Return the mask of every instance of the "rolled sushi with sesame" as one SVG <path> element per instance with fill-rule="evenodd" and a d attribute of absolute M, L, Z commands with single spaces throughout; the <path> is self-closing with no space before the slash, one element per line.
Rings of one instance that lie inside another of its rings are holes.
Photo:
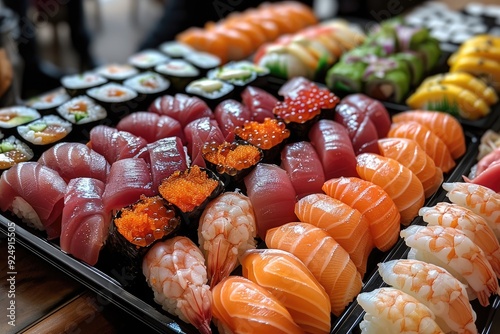
<path fill-rule="evenodd" d="M 25 143 L 14 136 L 10 136 L 0 140 L 0 173 L 4 170 L 8 169 L 18 163 L 23 162 L 30 161 L 34 156 L 33 150 Z"/>
<path fill-rule="evenodd" d="M 169 41 L 163 43 L 159 45 L 159 50 L 164 53 L 171 58 L 182 58 L 189 54 L 190 53 L 197 51 L 190 46 L 184 43 L 176 41 Z"/>
<path fill-rule="evenodd" d="M 123 85 L 134 90 L 139 94 L 136 100 L 138 101 L 139 105 L 138 107 L 143 110 L 147 110 L 149 106 L 156 98 L 161 96 L 167 94 L 170 87 L 170 81 L 159 74 L 155 72 L 150 71 L 146 71 L 136 75 L 124 81 Z"/>
<path fill-rule="evenodd" d="M 92 127 L 99 123 L 101 121 L 105 120 L 107 116 L 106 109 L 87 96 L 83 95 L 74 98 L 57 108 L 57 111 L 60 116 L 66 120 L 72 123 L 75 131 L 83 131 L 82 135 L 88 134 Z"/>
<path fill-rule="evenodd" d="M 110 81 L 115 81 L 113 82 L 121 83 L 125 80 L 139 73 L 139 70 L 135 67 L 129 64 L 123 64 L 113 63 L 98 67 L 95 72 L 101 75 Z"/>
<path fill-rule="evenodd" d="M 40 113 L 35 109 L 23 106 L 11 106 L 11 107 L 0 108 L 0 130 L 6 135 L 11 135 L 17 133 L 17 126 L 25 124 L 37 119 L 41 117 Z"/>
<path fill-rule="evenodd" d="M 70 97 L 74 97 L 79 96 L 84 94 L 88 89 L 97 87 L 103 85 L 109 81 L 101 75 L 93 72 L 86 72 L 82 73 L 63 76 L 60 82 Z"/>
<path fill-rule="evenodd" d="M 221 59 L 215 55 L 205 52 L 192 52 L 184 56 L 184 59 L 192 64 L 200 70 L 202 76 L 206 75 L 209 70 L 219 67 L 222 63 Z"/>
<path fill-rule="evenodd" d="M 46 93 L 34 97 L 27 100 L 25 104 L 28 107 L 35 109 L 44 115 L 55 112 L 57 107 L 68 101 L 71 97 L 67 92 L 64 87 L 61 87 Z"/>
<path fill-rule="evenodd" d="M 73 128 L 71 123 L 56 115 L 46 115 L 41 118 L 24 125 L 18 126 L 17 129 L 19 134 L 24 141 L 28 142 L 30 146 L 34 151 L 35 155 L 37 156 L 52 146 L 61 141 L 66 139 L 71 132 Z"/>
<path fill-rule="evenodd" d="M 161 52 L 157 50 L 151 49 L 147 49 L 134 54 L 128 58 L 128 63 L 140 70 L 144 71 L 149 70 L 153 70 L 156 65 L 160 64 L 169 60 L 170 58 Z"/>
<path fill-rule="evenodd" d="M 166 77 L 171 83 L 173 88 L 178 91 L 183 91 L 189 83 L 200 77 L 200 72 L 195 66 L 188 62 L 182 59 L 174 59 L 158 65 L 155 67 L 155 71 Z"/>
<path fill-rule="evenodd" d="M 139 110 L 139 104 L 137 100 L 138 95 L 137 91 L 123 85 L 115 83 L 108 83 L 102 86 L 90 89 L 85 93 L 90 97 L 95 100 L 106 109 L 108 116 L 112 121 L 116 121 L 133 112 Z"/>
<path fill-rule="evenodd" d="M 186 93 L 197 96 L 206 102 L 209 107 L 214 110 L 217 105 L 224 100 L 231 98 L 234 92 L 234 86 L 222 80 L 216 79 L 202 78 L 191 82 L 186 88 Z"/>

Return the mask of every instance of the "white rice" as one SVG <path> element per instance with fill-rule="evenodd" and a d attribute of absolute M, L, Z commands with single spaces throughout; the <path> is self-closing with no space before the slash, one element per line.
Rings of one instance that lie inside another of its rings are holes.
<path fill-rule="evenodd" d="M 170 85 L 169 81 L 158 74 L 150 71 L 148 71 L 137 75 L 129 79 L 124 82 L 124 86 L 131 88 L 136 91 L 143 94 L 153 94 L 164 91 L 168 89 Z M 145 84 L 153 85 L 154 87 L 149 86 Z"/>
<path fill-rule="evenodd" d="M 43 110 L 57 107 L 66 102 L 71 98 L 67 93 L 65 89 L 62 87 L 55 90 L 41 95 L 33 98 L 29 99 L 26 104 L 29 107 L 34 108 L 39 110 Z"/>
<path fill-rule="evenodd" d="M 108 80 L 99 74 L 92 72 L 86 72 L 84 73 L 64 76 L 61 80 L 62 85 L 68 89 L 83 89 L 92 87 L 106 83 Z"/>
<path fill-rule="evenodd" d="M 174 58 L 179 58 L 183 57 L 188 54 L 195 51 L 192 47 L 186 44 L 176 41 L 167 41 L 169 42 L 162 43 L 159 47 L 160 50 L 167 55 Z"/>
<path fill-rule="evenodd" d="M 152 49 L 148 49 L 150 50 L 145 50 L 131 56 L 128 60 L 129 63 L 134 66 L 142 69 L 151 68 L 161 63 L 168 61 L 169 57 L 159 51 Z"/>
<path fill-rule="evenodd" d="M 42 231 L 46 230 L 40 219 L 38 215 L 31 205 L 22 198 L 20 197 L 15 197 L 12 203 L 12 212 L 25 223 L 29 226 L 38 230 Z"/>
<path fill-rule="evenodd" d="M 0 120 L 0 127 L 6 129 L 15 127 L 32 121 L 41 117 L 40 113 L 34 109 L 29 107 L 19 106 L 14 106 L 10 107 L 7 107 L 0 109 L 0 119 L 3 117 L 11 117 L 12 114 L 16 114 L 16 117 L 13 117 L 8 120 L 4 121 Z"/>
<path fill-rule="evenodd" d="M 18 139 L 14 136 L 10 136 L 1 142 L 2 144 L 7 143 L 8 143 L 15 147 L 14 151 L 15 150 L 19 152 L 25 156 L 26 157 L 25 161 L 28 161 L 32 159 L 34 155 L 33 151 L 24 143 L 20 140 Z M 0 153 L 0 164 L 4 163 L 12 165 L 16 163 L 12 158 L 5 154 L 5 152 L 1 152 L 3 153 Z"/>
<path fill-rule="evenodd" d="M 164 63 L 160 64 L 155 67 L 155 71 L 162 74 L 169 76 L 182 77 L 197 77 L 199 74 L 199 70 L 190 63 L 184 60 L 180 59 L 174 59 Z"/>
<path fill-rule="evenodd" d="M 119 81 L 124 80 L 138 74 L 138 69 L 129 64 L 118 64 L 114 63 L 112 64 L 104 65 L 96 69 L 96 73 L 97 73 L 111 80 L 117 80 Z"/>
<path fill-rule="evenodd" d="M 57 112 L 65 119 L 70 122 L 74 124 L 84 124 L 100 120 L 106 118 L 107 114 L 106 110 L 100 105 L 90 98 L 86 96 L 79 96 L 74 98 L 57 108 Z M 78 108 L 83 102 L 86 106 L 86 110 L 79 111 Z M 81 118 L 77 120 L 77 113 L 81 112 L 80 114 Z"/>
<path fill-rule="evenodd" d="M 122 85 L 114 83 L 109 83 L 102 86 L 89 89 L 87 92 L 87 95 L 96 100 L 108 103 L 114 103 L 128 101 L 137 97 L 139 95 L 136 91 Z M 118 91 L 116 90 L 122 91 L 124 94 L 120 96 L 113 96 L 113 92 Z"/>
<path fill-rule="evenodd" d="M 72 124 L 58 116 L 54 115 L 46 115 L 41 118 L 30 123 L 25 125 L 22 125 L 17 128 L 20 136 L 27 141 L 34 144 L 38 145 L 43 144 L 43 138 L 34 135 L 38 132 L 34 130 L 33 131 L 32 126 L 36 126 L 38 124 L 45 124 L 48 126 L 52 125 L 62 127 L 62 128 L 66 134 L 70 133 L 72 130 Z"/>
<path fill-rule="evenodd" d="M 220 80 L 214 79 L 208 79 L 204 78 L 198 80 L 192 81 L 186 88 L 186 93 L 202 96 L 211 99 L 215 99 L 223 96 L 227 94 L 233 90 L 234 86 L 230 84 Z"/>
<path fill-rule="evenodd" d="M 221 62 L 220 58 L 212 54 L 204 52 L 194 52 L 186 55 L 184 58 L 189 62 L 200 68 L 207 69 L 209 69 L 217 67 L 221 64 Z"/>

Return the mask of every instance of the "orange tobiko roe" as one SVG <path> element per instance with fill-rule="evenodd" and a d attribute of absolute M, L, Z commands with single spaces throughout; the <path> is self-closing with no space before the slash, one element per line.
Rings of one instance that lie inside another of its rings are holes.
<path fill-rule="evenodd" d="M 131 206 L 123 209 L 120 213 L 119 217 L 114 220 L 114 223 L 117 228 L 118 232 L 130 242 L 138 246 L 144 247 L 149 245 L 156 240 L 160 239 L 167 235 L 178 226 L 179 221 L 175 216 L 174 210 L 168 208 L 164 205 L 164 201 L 160 196 L 148 197 L 141 195 L 140 200 Z"/>
<path fill-rule="evenodd" d="M 290 136 L 290 132 L 286 127 L 285 123 L 276 119 L 267 118 L 261 123 L 254 121 L 247 122 L 241 127 L 235 128 L 235 135 L 248 142 L 264 150 L 269 149 L 281 143 Z"/>
<path fill-rule="evenodd" d="M 255 146 L 248 144 L 242 144 L 225 142 L 220 145 L 213 143 L 204 145 L 202 152 L 204 159 L 217 166 L 217 172 L 222 173 L 233 174 L 244 169 L 252 166 L 258 163 L 262 157 L 261 151 Z"/>
<path fill-rule="evenodd" d="M 180 209 L 184 213 L 190 212 L 203 203 L 213 192 L 219 184 L 217 180 L 210 178 L 205 171 L 201 170 L 199 166 L 194 165 L 185 171 L 176 171 L 163 181 L 159 187 L 159 191 L 162 197 Z"/>

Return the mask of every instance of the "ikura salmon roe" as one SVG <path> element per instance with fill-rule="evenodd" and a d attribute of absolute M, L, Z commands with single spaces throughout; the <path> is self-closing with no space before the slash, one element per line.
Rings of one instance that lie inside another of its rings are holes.
<path fill-rule="evenodd" d="M 320 114 L 323 109 L 332 109 L 339 103 L 340 99 L 326 88 L 321 88 L 312 83 L 292 96 L 287 96 L 284 101 L 279 101 L 272 112 L 278 117 L 287 123 L 293 122 L 298 123 L 304 123 Z"/>
<path fill-rule="evenodd" d="M 254 145 L 263 150 L 267 150 L 281 143 L 290 136 L 290 132 L 286 127 L 285 123 L 276 119 L 266 118 L 264 122 L 248 121 L 241 127 L 235 128 L 235 135 L 253 145 Z"/>

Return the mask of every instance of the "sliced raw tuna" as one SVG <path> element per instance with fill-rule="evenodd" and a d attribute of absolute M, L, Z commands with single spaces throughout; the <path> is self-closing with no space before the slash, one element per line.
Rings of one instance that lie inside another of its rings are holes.
<path fill-rule="evenodd" d="M 150 165 L 153 184 L 153 189 L 156 193 L 162 181 L 176 171 L 182 171 L 188 168 L 188 164 L 186 160 L 186 156 L 182 142 L 179 137 L 168 137 L 156 141 L 147 145 L 147 148 L 149 152 Z"/>
<path fill-rule="evenodd" d="M 125 131 L 120 131 L 115 128 L 103 125 L 99 125 L 90 130 L 90 141 L 89 146 L 95 151 L 105 157 L 107 161 L 111 164 L 119 160 L 136 156 L 147 144 L 147 142 L 144 138 L 137 136 Z"/>
<path fill-rule="evenodd" d="M 205 163 L 202 156 L 202 148 L 205 143 L 214 142 L 221 145 L 225 139 L 220 129 L 216 120 L 207 117 L 203 117 L 188 124 L 184 129 L 184 133 L 188 144 L 187 143 L 188 152 L 191 158 L 191 164 L 200 166 L 201 167 L 206 167 Z"/>
<path fill-rule="evenodd" d="M 205 117 L 214 118 L 213 112 L 204 101 L 197 97 L 191 97 L 187 95 L 178 93 L 174 96 L 169 95 L 165 95 L 156 99 L 149 108 L 149 111 L 151 111 L 161 115 L 166 115 L 178 120 L 183 128 L 189 123 L 199 118 Z"/>
<path fill-rule="evenodd" d="M 121 131 L 126 131 L 134 135 L 142 137 L 149 143 L 151 143 L 159 139 L 175 136 L 179 137 L 185 144 L 185 139 L 180 122 L 169 116 L 161 115 L 151 112 L 136 112 L 127 116 L 119 121 L 116 128 Z"/>
<path fill-rule="evenodd" d="M 112 164 L 110 172 L 103 196 L 104 207 L 107 212 L 112 212 L 120 209 L 135 202 L 139 199 L 141 194 L 148 196 L 154 196 L 155 192 L 152 187 L 152 180 L 149 167 L 143 159 L 137 158 L 128 158 L 119 160 Z"/>
<path fill-rule="evenodd" d="M 64 208 L 62 214 L 60 245 L 62 250 L 91 265 L 95 265 L 98 260 L 99 254 L 108 236 L 111 220 L 111 214 L 105 210 L 102 197 L 105 189 L 105 183 L 99 180 L 91 178 L 76 178 L 71 180 L 68 184 L 66 193 L 64 197 Z"/>
<path fill-rule="evenodd" d="M 247 195 L 252 203 L 255 214 L 258 234 L 261 239 L 264 239 L 268 229 L 282 225 L 286 223 L 297 221 L 297 218 L 294 212 L 294 208 L 297 201 L 295 190 L 286 171 L 278 166 L 273 164 L 259 163 L 244 179 L 244 183 L 247 191 Z"/>
<path fill-rule="evenodd" d="M 488 165 L 488 167 L 481 172 L 478 176 L 471 180 L 465 177 L 464 176 L 464 180 L 471 183 L 481 185 L 489 188 L 498 193 L 500 192 L 500 159 Z"/>
<path fill-rule="evenodd" d="M 363 153 L 374 153 L 379 154 L 378 139 L 377 129 L 368 116 L 358 109 L 349 104 L 341 103 L 337 106 L 334 118 L 335 121 L 341 124 L 347 129 L 356 155 Z"/>
<path fill-rule="evenodd" d="M 289 96 L 293 98 L 297 92 L 303 89 L 308 88 L 312 85 L 314 85 L 315 84 L 308 79 L 304 77 L 299 76 L 288 80 L 284 85 L 282 85 L 277 94 L 283 97 Z"/>
<path fill-rule="evenodd" d="M 263 122 L 266 117 L 274 118 L 273 110 L 275 106 L 278 101 L 274 96 L 267 92 L 259 88 L 251 86 L 247 86 L 241 95 L 243 103 L 250 111 L 251 115 L 253 121 Z"/>
<path fill-rule="evenodd" d="M 228 142 L 232 142 L 234 139 L 234 130 L 237 126 L 241 126 L 248 120 L 250 121 L 252 116 L 249 109 L 238 101 L 231 99 L 222 101 L 215 109 L 214 112 L 215 118 L 224 136 Z"/>
<path fill-rule="evenodd" d="M 64 197 L 67 185 L 63 178 L 55 171 L 37 162 L 24 162 L 15 165 L 9 169 L 3 172 L 0 178 L 0 209 L 3 211 L 10 211 L 30 226 L 42 231 L 46 231 L 48 239 L 54 239 L 60 237 L 61 227 L 61 217 L 64 204 Z"/>
<path fill-rule="evenodd" d="M 341 102 L 352 105 L 361 111 L 368 116 L 375 126 L 379 138 L 385 138 L 389 131 L 391 124 L 391 119 L 389 113 L 383 104 L 379 101 L 375 99 L 369 97 L 363 94 L 358 93 L 349 95 L 343 98 Z"/>
<path fill-rule="evenodd" d="M 288 174 L 297 195 L 297 199 L 300 199 L 305 196 L 310 194 L 322 192 L 322 187 L 325 181 L 325 177 L 322 165 L 318 155 L 313 146 L 310 142 L 301 141 L 286 145 L 281 152 L 281 166 Z"/>
<path fill-rule="evenodd" d="M 309 132 L 309 137 L 310 141 L 316 150 L 321 161 L 325 175 L 325 180 L 343 176 L 349 177 L 353 176 L 357 177 L 356 164 L 357 164 L 356 157 L 347 129 L 341 124 L 331 120 L 322 119 L 315 123 Z"/>
<path fill-rule="evenodd" d="M 110 169 L 110 165 L 105 158 L 105 157 L 85 145 L 81 143 L 61 142 L 50 148 L 41 155 L 38 162 L 54 170 L 67 182 L 74 178 L 85 177 L 94 178 L 105 182 Z"/>

